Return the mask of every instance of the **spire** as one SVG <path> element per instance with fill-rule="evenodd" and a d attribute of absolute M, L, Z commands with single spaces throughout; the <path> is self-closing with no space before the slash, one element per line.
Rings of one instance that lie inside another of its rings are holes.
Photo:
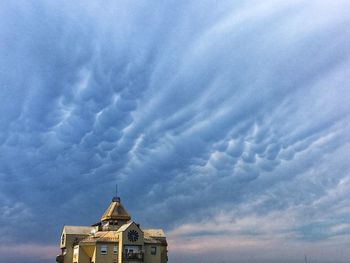
<path fill-rule="evenodd" d="M 119 220 L 117 221 L 129 221 L 131 218 L 127 211 L 126 210 L 121 203 L 121 200 L 119 196 L 118 195 L 118 187 L 116 184 L 116 194 L 113 198 L 112 201 L 107 209 L 103 215 L 102 214 L 101 221 Z"/>
<path fill-rule="evenodd" d="M 112 202 L 119 202 L 120 204 L 120 197 L 118 195 L 118 184 L 116 184 L 116 194 L 114 198 L 113 196 Z"/>

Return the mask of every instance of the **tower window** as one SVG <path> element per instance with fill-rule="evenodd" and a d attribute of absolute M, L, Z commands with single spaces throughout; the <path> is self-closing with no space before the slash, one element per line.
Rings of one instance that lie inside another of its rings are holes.
<path fill-rule="evenodd" d="M 102 255 L 106 255 L 107 253 L 107 245 L 101 245 L 101 250 L 100 251 Z"/>
<path fill-rule="evenodd" d="M 157 247 L 153 246 L 151 248 L 151 255 L 156 255 Z"/>
<path fill-rule="evenodd" d="M 118 249 L 117 245 L 114 245 L 113 250 L 113 254 L 117 254 L 118 253 Z"/>

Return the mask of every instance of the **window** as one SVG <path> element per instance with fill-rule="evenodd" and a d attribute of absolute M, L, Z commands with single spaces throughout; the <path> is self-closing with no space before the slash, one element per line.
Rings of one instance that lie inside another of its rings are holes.
<path fill-rule="evenodd" d="M 100 250 L 102 255 L 106 255 L 107 253 L 107 245 L 101 245 L 101 250 Z"/>
<path fill-rule="evenodd" d="M 61 241 L 61 245 L 63 245 L 65 240 L 65 234 L 62 234 Z"/>
<path fill-rule="evenodd" d="M 118 246 L 116 245 L 114 245 L 113 250 L 113 254 L 117 254 L 118 252 Z"/>
<path fill-rule="evenodd" d="M 151 249 L 151 255 L 156 255 L 157 248 L 154 246 L 152 246 Z"/>

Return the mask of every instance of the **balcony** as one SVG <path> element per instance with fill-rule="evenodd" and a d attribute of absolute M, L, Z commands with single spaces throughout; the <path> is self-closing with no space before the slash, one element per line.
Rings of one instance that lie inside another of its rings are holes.
<path fill-rule="evenodd" d="M 128 253 L 123 253 L 122 256 L 123 262 L 126 261 L 132 260 L 136 260 L 142 262 L 143 262 L 144 256 L 143 252 L 138 252 L 136 253 L 130 252 Z"/>

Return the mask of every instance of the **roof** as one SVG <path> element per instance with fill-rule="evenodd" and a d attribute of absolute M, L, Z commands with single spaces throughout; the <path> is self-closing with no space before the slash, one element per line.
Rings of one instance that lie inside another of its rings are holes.
<path fill-rule="evenodd" d="M 118 232 L 122 232 L 126 230 L 130 225 L 134 223 L 133 221 L 130 222 L 121 226 L 117 231 Z"/>
<path fill-rule="evenodd" d="M 90 235 L 90 236 L 83 239 L 78 243 L 80 244 L 88 243 L 105 242 L 118 242 L 119 240 L 118 233 L 115 231 L 99 231 L 94 234 L 95 235 Z"/>
<path fill-rule="evenodd" d="M 121 226 L 117 231 L 118 232 L 122 232 L 126 230 L 127 228 L 133 224 L 135 224 L 143 233 L 143 231 L 139 226 L 139 224 L 137 224 L 133 221 L 130 221 L 130 222 Z"/>
<path fill-rule="evenodd" d="M 145 236 L 156 237 L 160 237 L 164 238 L 166 237 L 164 231 L 161 229 L 143 229 L 144 234 Z"/>
<path fill-rule="evenodd" d="M 84 235 L 89 235 L 94 228 L 95 227 L 79 226 L 64 226 L 63 231 L 67 234 Z"/>
<path fill-rule="evenodd" d="M 101 221 L 110 220 L 130 220 L 131 218 L 127 211 L 126 210 L 122 205 L 119 198 L 113 198 L 113 199 L 109 206 L 102 216 L 101 219 Z"/>
<path fill-rule="evenodd" d="M 144 241 L 145 243 L 158 244 L 167 245 L 166 238 L 164 231 L 161 229 L 145 229 L 143 230 L 144 234 Z"/>
<path fill-rule="evenodd" d="M 144 236 L 144 242 L 150 244 L 161 244 L 162 242 L 158 240 L 148 236 Z"/>

